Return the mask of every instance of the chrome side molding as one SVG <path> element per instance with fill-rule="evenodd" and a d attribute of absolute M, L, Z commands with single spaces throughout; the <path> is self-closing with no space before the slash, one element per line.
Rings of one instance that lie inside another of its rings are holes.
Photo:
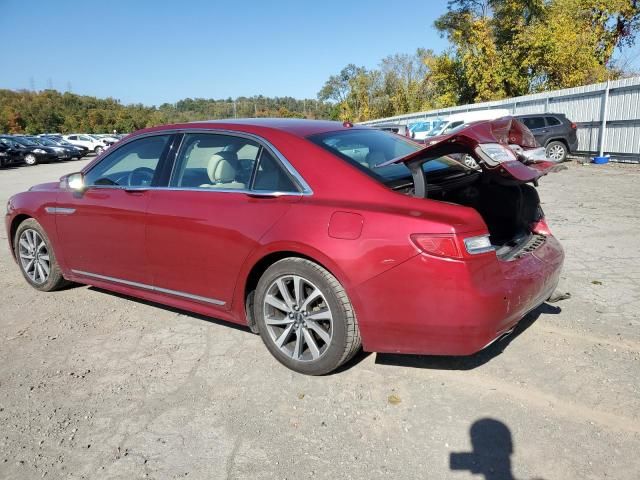
<path fill-rule="evenodd" d="M 226 302 L 220 300 L 182 292 L 145 284 L 98 274 L 72 269 L 71 271 L 76 274 L 84 276 L 121 284 L 151 291 L 168 294 L 181 297 L 222 306 L 226 304 Z"/>

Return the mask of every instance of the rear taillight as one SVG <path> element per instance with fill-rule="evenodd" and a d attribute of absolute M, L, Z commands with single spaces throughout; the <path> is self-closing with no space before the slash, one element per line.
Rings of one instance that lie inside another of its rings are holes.
<path fill-rule="evenodd" d="M 483 235 L 464 238 L 460 238 L 453 234 L 413 234 L 411 237 L 412 242 L 423 252 L 431 255 L 448 258 L 461 259 L 466 255 L 475 255 L 485 253 L 492 252 L 496 249 L 490 243 L 489 235 Z"/>
<path fill-rule="evenodd" d="M 577 125 L 575 123 L 571 122 L 570 127 L 571 125 L 571 128 L 575 130 L 576 128 L 577 130 Z"/>
<path fill-rule="evenodd" d="M 544 218 L 542 218 L 531 224 L 531 230 L 533 233 L 547 236 L 551 235 L 551 232 L 549 227 Z"/>
<path fill-rule="evenodd" d="M 414 244 L 422 251 L 431 255 L 452 258 L 463 258 L 459 249 L 454 235 L 449 235 L 445 234 L 441 235 L 421 234 L 412 234 L 411 238 Z"/>

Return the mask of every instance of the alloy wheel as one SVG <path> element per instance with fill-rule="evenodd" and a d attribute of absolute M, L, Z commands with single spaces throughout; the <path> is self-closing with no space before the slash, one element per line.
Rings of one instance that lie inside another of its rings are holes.
<path fill-rule="evenodd" d="M 315 361 L 321 357 L 330 346 L 333 334 L 333 316 L 327 300 L 319 288 L 308 280 L 298 275 L 285 275 L 279 277 L 270 284 L 264 299 L 263 309 L 265 322 L 269 336 L 279 350 L 292 359 L 303 362 Z"/>
<path fill-rule="evenodd" d="M 475 169 L 479 168 L 479 166 L 476 161 L 471 155 L 465 154 L 463 158 L 464 163 L 467 167 Z"/>
<path fill-rule="evenodd" d="M 36 156 L 35 155 L 30 153 L 31 154 L 27 154 L 24 158 L 25 163 L 28 165 L 35 165 L 37 162 Z"/>
<path fill-rule="evenodd" d="M 548 149 L 547 153 L 547 157 L 552 160 L 557 161 L 562 161 L 565 155 L 565 151 L 562 145 L 555 144 L 557 145 L 553 145 Z"/>
<path fill-rule="evenodd" d="M 21 267 L 28 277 L 32 281 L 36 284 L 44 284 L 50 276 L 51 265 L 49 251 L 45 242 L 41 235 L 35 229 L 27 229 L 19 236 L 19 255 Z"/>

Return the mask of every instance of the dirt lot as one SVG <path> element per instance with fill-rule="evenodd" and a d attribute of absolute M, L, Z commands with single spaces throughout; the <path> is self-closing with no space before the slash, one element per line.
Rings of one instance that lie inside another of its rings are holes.
<path fill-rule="evenodd" d="M 464 359 L 363 354 L 339 373 L 318 379 L 302 376 L 282 368 L 268 353 L 256 335 L 220 322 L 82 286 L 51 294 L 39 293 L 27 286 L 5 247 L 0 248 L 0 426 L 0 478 L 156 478 L 236 479 L 257 478 L 531 479 L 640 479 L 640 207 L 640 167 L 632 165 L 582 166 L 572 163 L 568 170 L 543 179 L 540 189 L 549 222 L 565 246 L 567 257 L 562 289 L 573 294 L 571 299 L 543 306 L 524 320 L 514 335 L 474 357 Z M 0 170 L 0 201 L 27 186 L 79 169 L 84 161 Z"/>

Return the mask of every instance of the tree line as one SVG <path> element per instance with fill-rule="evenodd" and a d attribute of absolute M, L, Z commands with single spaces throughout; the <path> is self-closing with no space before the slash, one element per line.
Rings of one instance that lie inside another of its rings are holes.
<path fill-rule="evenodd" d="M 240 117 L 290 117 L 360 121 L 418 111 L 493 100 L 614 79 L 631 74 L 626 64 L 614 59 L 615 49 L 633 46 L 640 23 L 640 0 L 449 0 L 447 10 L 433 25 L 440 34 L 448 39 L 449 47 L 440 54 L 421 47 L 411 54 L 401 53 L 384 57 L 377 68 L 369 69 L 351 64 L 329 77 L 315 99 L 258 96 L 221 99 L 186 98 L 174 104 L 165 103 L 159 106 L 123 105 L 115 98 L 101 99 L 48 89 L 39 92 L 0 90 L 0 132 L 21 133 L 61 132 L 127 132 L 154 125 L 177 122 Z"/>
<path fill-rule="evenodd" d="M 640 0 L 449 0 L 447 12 L 437 19 L 434 26 L 440 34 L 448 39 L 449 47 L 439 55 L 428 49 L 418 49 L 414 54 L 395 54 L 383 59 L 378 68 L 370 69 L 350 64 L 327 80 L 319 94 L 319 100 L 335 102 L 339 119 L 361 121 L 413 112 L 501 99 L 533 93 L 600 82 L 632 74 L 623 62 L 614 60 L 615 49 L 633 45 L 640 22 Z"/>
<path fill-rule="evenodd" d="M 130 132 L 138 129 L 161 124 L 225 118 L 260 117 L 330 118 L 333 105 L 313 99 L 305 99 L 301 100 L 289 97 L 266 97 L 262 96 L 215 99 L 189 98 L 181 100 L 174 104 L 165 103 L 157 107 L 139 104 L 123 105 L 118 100 L 111 98 L 104 99 L 47 89 L 39 92 L 22 90 L 18 91 L 0 90 L 0 132 L 34 134 L 48 132 L 68 133 L 73 132 L 102 133 L 115 131 L 120 132 Z"/>

